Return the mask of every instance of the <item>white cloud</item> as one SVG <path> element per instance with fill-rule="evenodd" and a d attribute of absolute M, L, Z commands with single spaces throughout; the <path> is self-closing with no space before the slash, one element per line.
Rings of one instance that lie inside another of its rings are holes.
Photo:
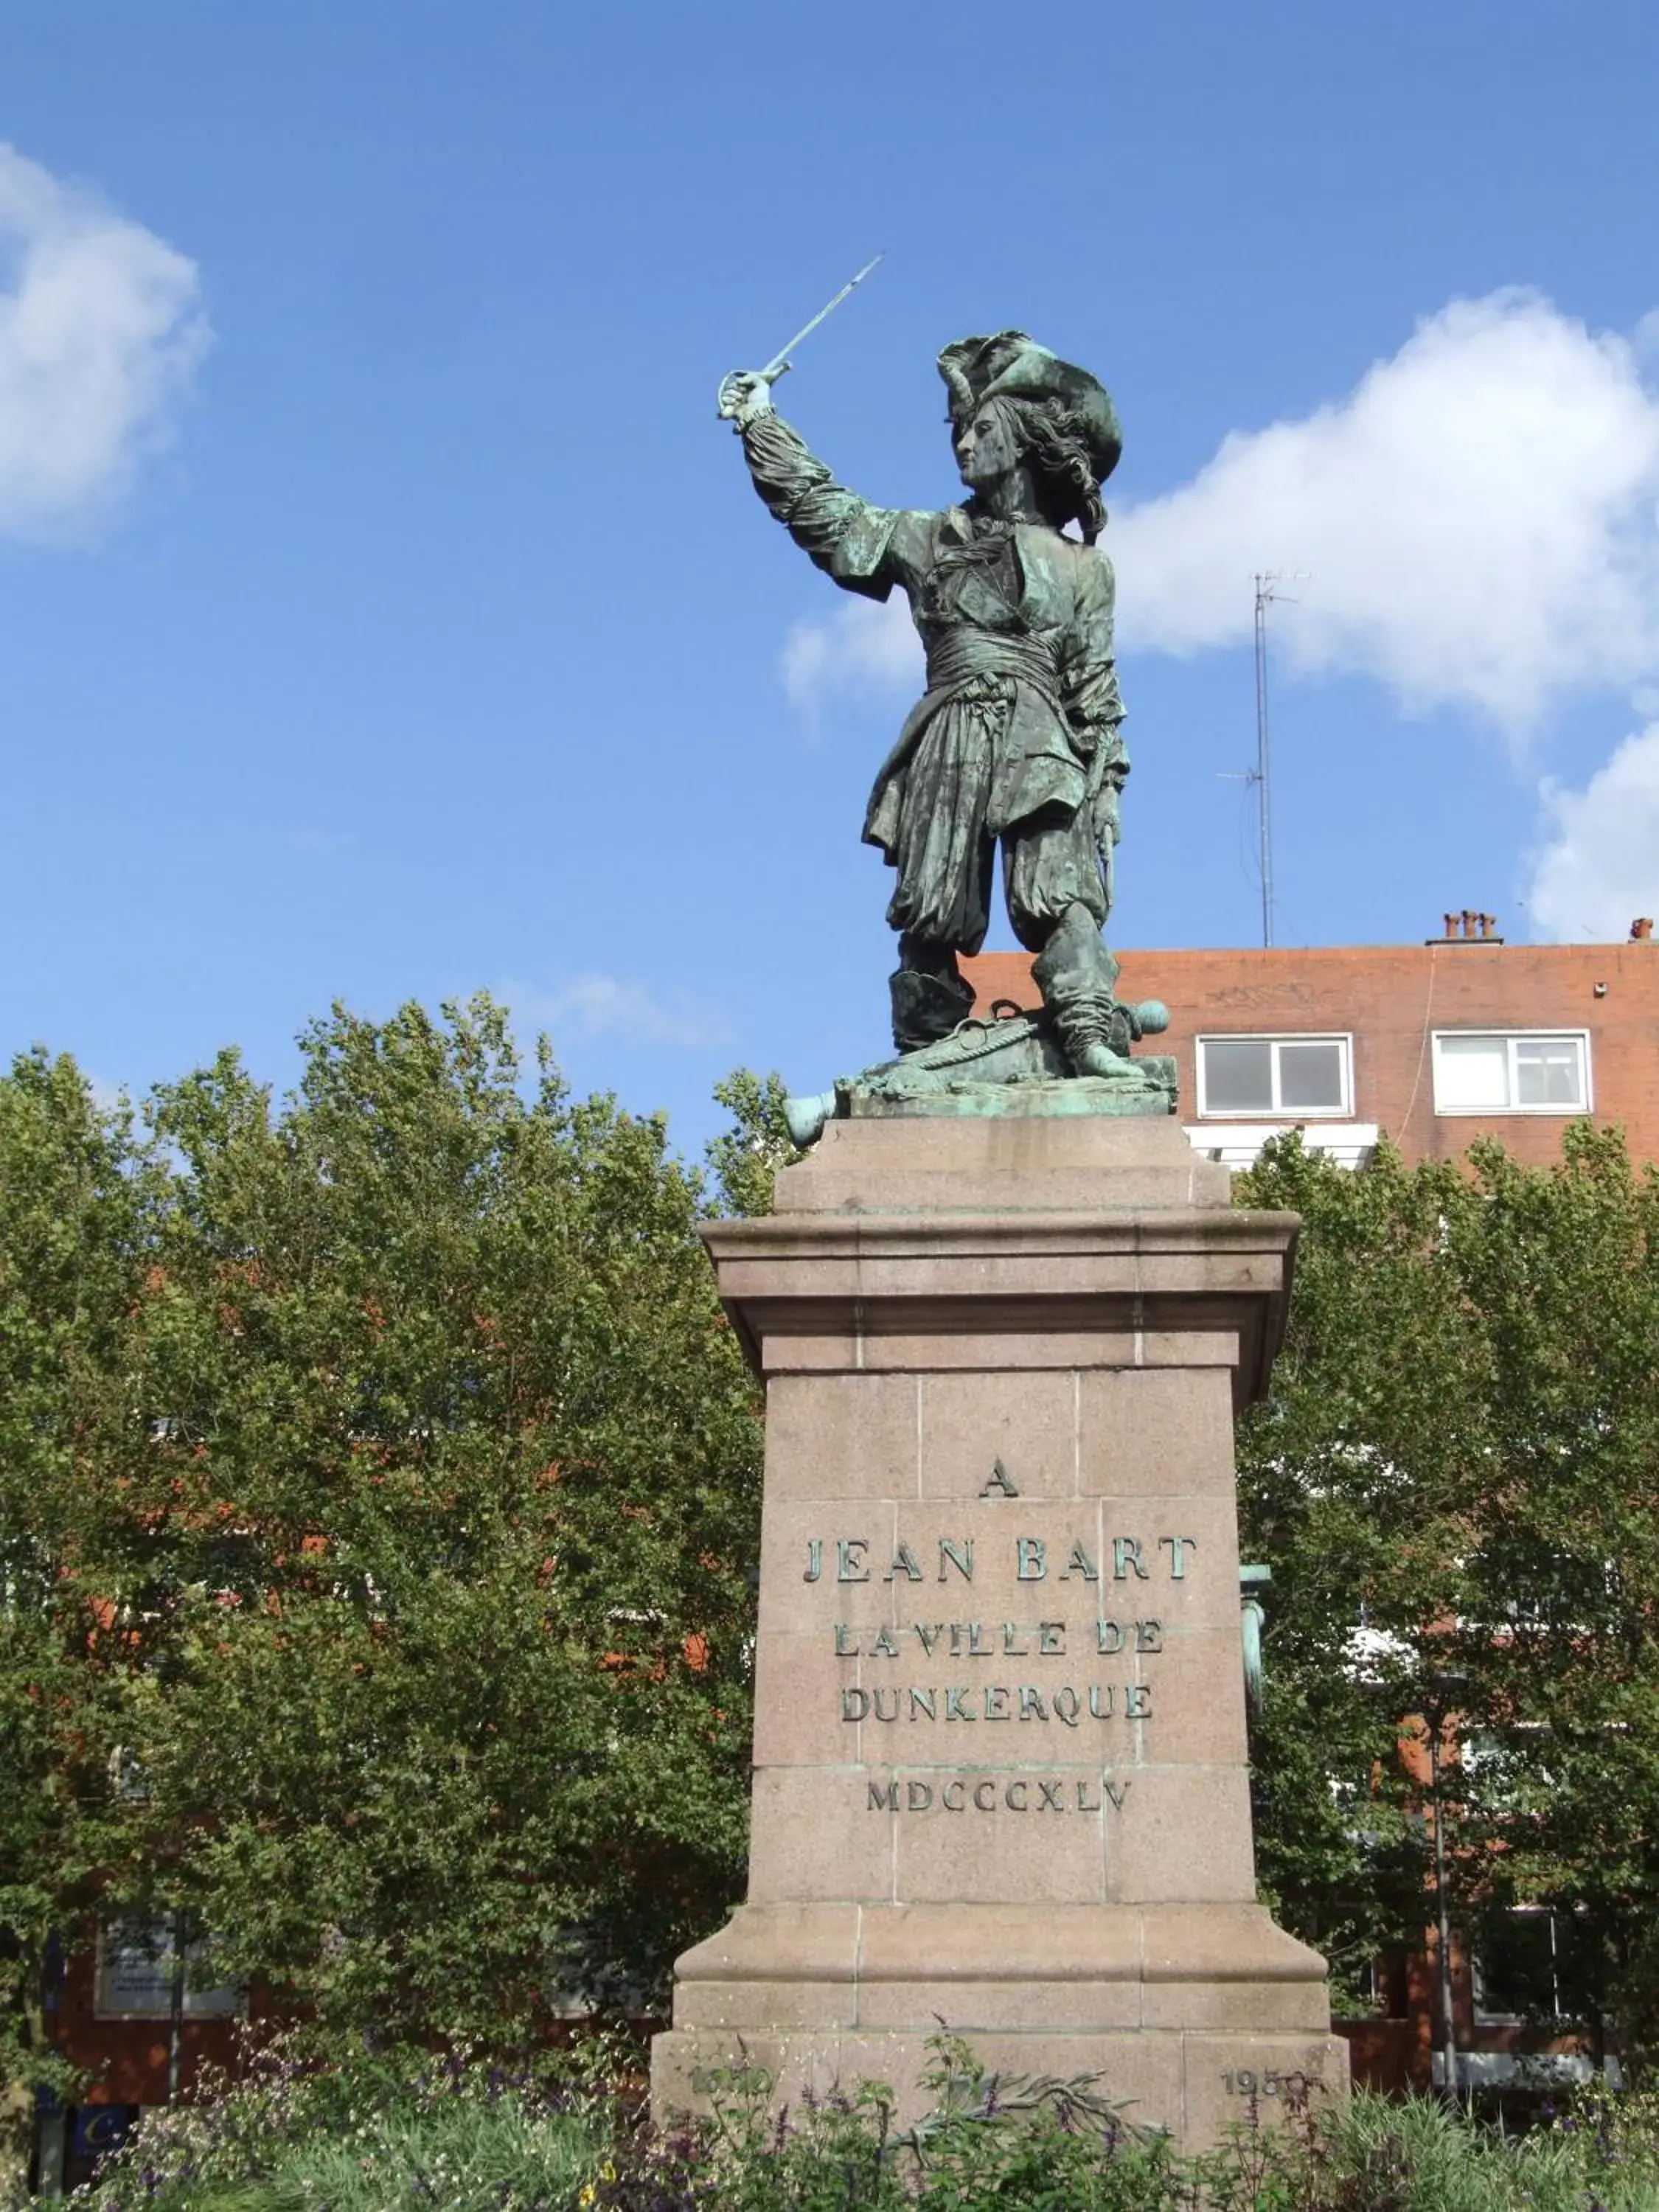
<path fill-rule="evenodd" d="M 522 1018 L 545 1026 L 556 1046 L 562 1034 L 614 1036 L 624 1042 L 691 1049 L 726 1045 L 732 1041 L 732 1024 L 725 1012 L 710 1003 L 678 990 L 661 998 L 647 984 L 592 971 L 580 974 L 550 992 L 525 982 L 508 980 L 495 993 Z"/>
<path fill-rule="evenodd" d="M 1534 858 L 1529 904 L 1534 933 L 1547 937 L 1614 941 L 1624 939 L 1634 917 L 1659 914 L 1659 720 L 1626 738 L 1580 792 L 1547 781 L 1540 794 L 1550 840 Z"/>
<path fill-rule="evenodd" d="M 142 456 L 164 439 L 171 409 L 209 343 L 196 264 L 156 236 L 0 143 L 0 533 L 33 540 L 72 535 L 106 518 Z"/>
<path fill-rule="evenodd" d="M 1279 567 L 1312 572 L 1275 628 L 1292 665 L 1370 674 L 1410 708 L 1462 704 L 1520 737 L 1564 694 L 1607 685 L 1628 686 L 1659 668 L 1659 400 L 1644 386 L 1628 341 L 1589 331 L 1535 294 L 1513 291 L 1450 305 L 1425 322 L 1395 356 L 1374 367 L 1345 402 L 1254 434 L 1233 434 L 1188 486 L 1127 513 L 1114 528 L 1124 636 L 1138 648 L 1182 653 L 1243 640 L 1251 626 L 1251 572 Z"/>
<path fill-rule="evenodd" d="M 1565 695 L 1659 676 L 1659 398 L 1644 385 L 1632 341 L 1589 331 L 1533 292 L 1509 291 L 1443 307 L 1339 403 L 1255 432 L 1233 432 L 1190 483 L 1115 514 L 1107 542 L 1118 569 L 1121 641 L 1127 651 L 1187 654 L 1249 638 L 1254 572 L 1275 568 L 1312 572 L 1275 621 L 1275 646 L 1295 669 L 1369 674 L 1411 709 L 1450 704 L 1474 709 L 1518 741 Z M 903 605 L 857 604 L 794 629 L 786 647 L 784 678 L 798 703 L 815 704 L 836 691 L 914 682 L 916 653 Z"/>
<path fill-rule="evenodd" d="M 921 668 L 921 647 L 904 597 L 896 593 L 884 605 L 857 598 L 831 610 L 824 618 L 798 622 L 787 636 L 780 668 L 787 695 L 796 707 L 814 713 L 831 693 L 878 696 L 915 682 Z"/>

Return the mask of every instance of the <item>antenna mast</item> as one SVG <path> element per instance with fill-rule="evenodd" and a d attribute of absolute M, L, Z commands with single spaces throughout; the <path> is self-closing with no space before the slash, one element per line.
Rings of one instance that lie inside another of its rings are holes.
<path fill-rule="evenodd" d="M 1245 779 L 1255 786 L 1258 802 L 1262 942 L 1265 948 L 1273 945 L 1273 897 L 1272 858 L 1271 767 L 1267 647 L 1267 609 L 1275 596 L 1273 587 L 1282 572 L 1263 572 L 1255 574 L 1254 635 L 1257 750 L 1255 768 Z"/>
<path fill-rule="evenodd" d="M 1255 787 L 1258 799 L 1260 868 L 1263 946 L 1271 948 L 1274 941 L 1274 902 L 1272 849 L 1271 762 L 1268 702 L 1267 611 L 1270 604 L 1281 599 L 1295 605 L 1279 587 L 1286 580 L 1305 580 L 1310 571 L 1266 571 L 1254 575 L 1255 598 L 1254 628 L 1257 749 L 1255 767 L 1244 774 L 1243 781 Z"/>

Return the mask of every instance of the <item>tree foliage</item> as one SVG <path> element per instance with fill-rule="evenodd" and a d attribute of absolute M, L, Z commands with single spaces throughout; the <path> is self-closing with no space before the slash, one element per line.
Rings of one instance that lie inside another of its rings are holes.
<path fill-rule="evenodd" d="M 338 1011 L 306 1035 L 298 1091 L 276 1103 L 230 1053 L 131 1112 L 100 1108 L 73 1063 L 29 1054 L 0 1078 L 0 2057 L 20 2088 L 50 2075 L 43 2015 L 52 1942 L 117 1910 L 181 1914 L 212 1937 L 212 1965 L 340 2033 L 528 2039 L 558 1987 L 635 2002 L 661 1992 L 668 1961 L 738 1893 L 745 1841 L 760 1410 L 696 1233 L 711 1211 L 763 1212 L 789 1147 L 776 1079 L 731 1078 L 708 1183 L 670 1153 L 663 1123 L 568 1096 L 547 1056 L 526 1071 L 499 1009 L 483 1001 L 370 1024 Z M 1334 1959 L 1340 1983 L 1424 1923 L 1424 1834 L 1398 1753 L 1402 1719 L 1438 1701 L 1479 1752 L 1449 1788 L 1455 1911 L 1472 1933 L 1519 1901 L 1558 1909 L 1565 1999 L 1638 2056 L 1659 2037 L 1659 1189 L 1610 1133 L 1576 1127 L 1547 1171 L 1480 1146 L 1468 1170 L 1381 1157 L 1356 1176 L 1287 1144 L 1273 1147 L 1238 1195 L 1304 1216 L 1290 1333 L 1272 1390 L 1240 1435 L 1245 1551 L 1271 1564 L 1268 1700 L 1255 1735 L 1259 1863 L 1277 1911 Z"/>
<path fill-rule="evenodd" d="M 776 1173 L 804 1158 L 789 1136 L 784 1112 L 787 1094 L 781 1079 L 775 1073 L 763 1078 L 741 1068 L 714 1086 L 714 1097 L 731 1115 L 731 1126 L 710 1142 L 708 1159 L 724 1212 L 750 1218 L 772 1212 Z"/>
<path fill-rule="evenodd" d="M 433 1018 L 413 1006 L 379 1024 L 337 1011 L 305 1036 L 300 1089 L 279 1106 L 231 1054 L 155 1094 L 145 1122 L 99 1109 L 72 1064 L 31 1054 L 0 1079 L 0 1717 L 10 1778 L 0 1801 L 0 2020 L 9 2079 L 41 2072 L 41 1981 L 53 1931 L 78 1936 L 95 1911 L 181 1911 L 212 1937 L 212 1964 L 342 2033 L 473 2033 L 495 2046 L 529 2036 L 557 1986 L 639 2002 L 659 1994 L 674 1951 L 715 1923 L 739 1887 L 746 1838 L 752 1563 L 757 1547 L 760 1408 L 696 1232 L 713 1201 L 668 1149 L 664 1122 L 569 1097 L 546 1055 L 527 1077 L 499 1009 L 483 999 Z"/>
<path fill-rule="evenodd" d="M 1239 1440 L 1245 1545 L 1273 1566 L 1269 1698 L 1256 1738 L 1258 1845 L 1264 1881 L 1287 1923 L 1325 1946 L 1348 1972 L 1390 1941 L 1415 1940 L 1425 1917 L 1422 1828 L 1398 1753 L 1401 1730 L 1449 1713 L 1453 1770 L 1443 1785 L 1455 1915 L 1478 1948 L 1517 1904 L 1557 1911 L 1559 1996 L 1598 2039 L 1612 2028 L 1638 2059 L 1659 2030 L 1659 1180 L 1630 1163 L 1620 1133 L 1571 1126 L 1558 1165 L 1531 1169 L 1483 1141 L 1462 1167 L 1429 1162 L 1410 1170 L 1386 1146 L 1368 1171 L 1346 1174 L 1291 1142 L 1273 1147 L 1238 1193 L 1244 1202 L 1294 1207 L 1305 1219 L 1288 1337 L 1267 1401 L 1247 1419 Z"/>
<path fill-rule="evenodd" d="M 21 1058 L 0 1085 L 0 2078 L 5 2088 L 0 2125 L 14 2137 L 33 2119 L 33 2082 L 54 2078 L 46 2020 L 56 1933 L 96 1904 L 107 1863 L 120 1849 L 122 1802 L 109 1784 L 109 1755 L 123 1733 L 118 1627 L 87 1569 L 109 1548 L 114 1478 L 100 1479 L 111 1443 L 130 1421 L 126 1316 L 141 1278 L 157 1181 L 134 1143 L 128 1115 L 100 1114 L 73 1065 L 35 1054 Z"/>

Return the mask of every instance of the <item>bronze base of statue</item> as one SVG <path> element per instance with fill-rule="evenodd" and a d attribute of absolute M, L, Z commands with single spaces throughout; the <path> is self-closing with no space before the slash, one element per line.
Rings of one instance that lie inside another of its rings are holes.
<path fill-rule="evenodd" d="M 1078 1073 L 1062 1043 L 1055 1022 L 1048 1013 L 1010 1011 L 963 1022 L 945 1039 L 836 1082 L 832 1091 L 787 1100 L 785 1110 L 792 1139 L 802 1148 L 813 1144 L 830 1121 L 912 1115 L 1001 1117 L 1011 1115 L 1170 1115 L 1176 1112 L 1176 1061 L 1168 1055 L 1129 1056 L 1127 1048 L 1132 1033 L 1161 1028 L 1168 1017 L 1154 1001 L 1139 1008 L 1115 1007 L 1111 1045 L 1095 1057 L 1090 1073 Z"/>

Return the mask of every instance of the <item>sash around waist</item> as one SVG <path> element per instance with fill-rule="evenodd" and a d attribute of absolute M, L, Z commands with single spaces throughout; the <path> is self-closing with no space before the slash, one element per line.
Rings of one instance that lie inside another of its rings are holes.
<path fill-rule="evenodd" d="M 1053 694 L 1058 680 L 1052 653 L 1033 641 L 1009 635 L 992 633 L 965 625 L 939 633 L 927 647 L 926 680 L 929 693 L 949 689 L 978 676 L 1004 675 L 1034 684 L 1046 694 Z"/>
<path fill-rule="evenodd" d="M 863 836 L 893 860 L 904 809 L 904 780 L 924 733 L 963 688 L 976 678 L 1001 676 L 1011 680 L 1012 694 L 996 745 L 991 786 L 985 805 L 984 825 L 994 836 L 1048 807 L 1077 810 L 1088 797 L 1086 758 L 1060 705 L 1057 672 L 1048 653 L 1028 640 L 963 626 L 940 632 L 927 645 L 926 694 L 914 707 L 874 783 Z"/>

